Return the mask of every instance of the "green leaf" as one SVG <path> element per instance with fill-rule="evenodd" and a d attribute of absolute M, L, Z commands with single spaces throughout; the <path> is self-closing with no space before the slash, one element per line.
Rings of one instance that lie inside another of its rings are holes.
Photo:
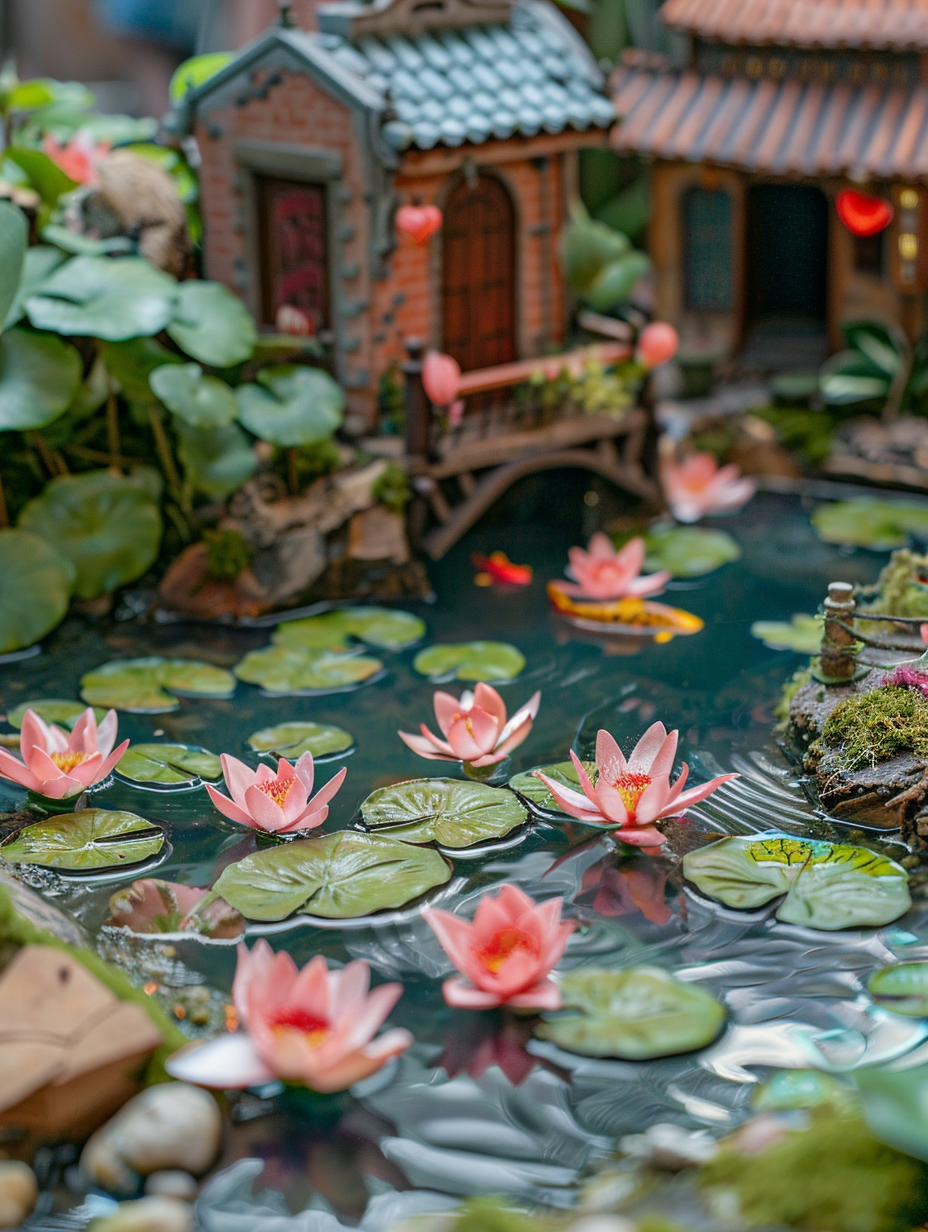
<path fill-rule="evenodd" d="M 217 428 L 233 423 L 238 413 L 238 405 L 231 389 L 223 380 L 205 374 L 198 364 L 168 364 L 153 370 L 149 382 L 152 390 L 173 414 L 194 428 Z"/>
<path fill-rule="evenodd" d="M 230 672 L 199 660 L 151 658 L 113 660 L 84 675 L 81 680 L 81 696 L 89 704 L 138 713 L 159 713 L 177 709 L 179 704 L 174 694 L 194 697 L 229 698 L 235 690 L 235 680 Z"/>
<path fill-rule="evenodd" d="M 786 896 L 775 912 L 778 920 L 824 930 L 884 925 L 896 919 L 911 907 L 907 874 L 900 865 L 863 847 L 772 834 L 764 838 L 729 837 L 684 855 L 683 871 L 700 891 L 730 907 L 749 909 L 761 906 L 782 895 Z"/>
<path fill-rule="evenodd" d="M 0 846 L 0 854 L 9 862 L 15 864 L 30 864 L 75 872 L 104 871 L 135 865 L 161 852 L 165 837 L 163 831 L 142 817 L 127 812 L 96 809 L 87 809 L 61 815 L 26 827 L 13 835 Z"/>
<path fill-rule="evenodd" d="M 593 1057 L 613 1057 L 636 1061 L 676 1055 L 706 1047 L 716 1039 L 725 1021 L 726 1011 L 711 994 L 696 985 L 682 982 L 660 968 L 642 966 L 619 970 L 585 968 L 565 974 L 560 980 L 565 1012 L 557 1015 L 545 1014 L 543 1024 L 536 1028 L 536 1034 L 570 1051 Z"/>
<path fill-rule="evenodd" d="M 0 654 L 10 653 L 30 646 L 39 641 L 58 625 L 67 613 L 75 573 L 73 565 L 42 538 L 23 530 L 0 529 Z"/>
<path fill-rule="evenodd" d="M 0 336 L 0 432 L 14 430 L 23 431 L 45 427 L 65 412 L 71 404 L 81 385 L 83 365 L 79 351 L 69 343 L 53 335 L 37 334 L 15 327 Z"/>
<path fill-rule="evenodd" d="M 293 841 L 255 854 L 225 868 L 213 887 L 212 896 L 220 896 L 249 920 L 280 921 L 297 912 L 337 920 L 365 916 L 381 910 L 400 908 L 450 879 L 451 870 L 438 852 L 379 837 L 344 831 L 306 840 Z"/>
<path fill-rule="evenodd" d="M 43 151 L 13 146 L 3 150 L 3 157 L 19 166 L 26 174 L 30 184 L 39 195 L 46 206 L 55 207 L 61 196 L 71 192 L 79 186 Z"/>
<path fill-rule="evenodd" d="M 872 973 L 867 982 L 867 991 L 877 1005 L 898 1014 L 916 1017 L 928 1017 L 928 961 L 914 961 L 894 964 Z"/>
<path fill-rule="evenodd" d="M 509 787 L 527 801 L 534 811 L 546 816 L 557 819 L 571 819 L 559 807 L 543 782 L 535 776 L 535 771 L 539 770 L 555 782 L 568 787 L 575 791 L 582 791 L 577 773 L 572 760 L 559 763 L 540 766 L 516 775 L 509 780 Z M 583 764 L 595 784 L 597 774 L 596 763 L 584 761 Z"/>
<path fill-rule="evenodd" d="M 697 527 L 683 526 L 663 528 L 649 532 L 645 537 L 647 553 L 645 567 L 647 571 L 669 570 L 675 577 L 696 577 L 708 574 L 725 564 L 740 559 L 741 550 L 734 538 L 728 532 Z"/>
<path fill-rule="evenodd" d="M 774 1072 L 757 1090 L 752 1102 L 753 1108 L 759 1112 L 781 1112 L 818 1107 L 824 1104 L 836 1104 L 843 1105 L 848 1103 L 849 1090 L 830 1075 L 814 1070 L 791 1070 L 787 1069 Z"/>
<path fill-rule="evenodd" d="M 350 749 L 354 744 L 354 737 L 347 731 L 336 726 L 304 721 L 292 721 L 261 729 L 251 734 L 247 742 L 250 748 L 261 753 L 269 753 L 294 761 L 308 751 L 317 760 L 334 756 Z"/>
<path fill-rule="evenodd" d="M 383 663 L 378 659 L 353 653 L 329 653 L 273 645 L 249 653 L 234 667 L 235 675 L 243 681 L 261 686 L 266 693 L 294 695 L 334 691 L 362 683 L 382 671 Z"/>
<path fill-rule="evenodd" d="M 213 367 L 226 368 L 246 361 L 252 356 L 257 338 L 257 331 L 253 318 L 241 300 L 220 283 L 200 280 L 187 280 L 178 286 L 176 308 L 167 330 L 170 337 L 188 354 L 200 362 Z"/>
<path fill-rule="evenodd" d="M 460 644 L 438 644 L 421 651 L 416 657 L 413 665 L 416 671 L 434 681 L 448 681 L 455 679 L 467 681 L 502 682 L 515 679 L 522 672 L 526 661 L 521 652 L 511 644 L 488 641 L 474 641 Z"/>
<path fill-rule="evenodd" d="M 928 1111 L 926 1107 L 925 1092 L 928 1087 L 928 1065 L 912 1065 L 905 1057 L 890 1065 L 862 1066 L 854 1070 L 853 1079 L 860 1093 L 864 1118 L 870 1131 L 883 1142 L 908 1155 L 928 1161 Z"/>
<path fill-rule="evenodd" d="M 362 824 L 369 830 L 378 831 L 389 829 L 390 837 L 415 844 L 436 843 L 446 848 L 459 849 L 505 836 L 528 820 L 527 811 L 513 792 L 475 782 L 446 779 L 416 779 L 375 790 L 361 805 Z"/>
<path fill-rule="evenodd" d="M 25 216 L 19 207 L 8 201 L 0 201 L 0 321 L 6 319 L 15 300 L 22 277 L 28 241 L 28 227 Z"/>
<path fill-rule="evenodd" d="M 26 711 L 31 709 L 45 722 L 70 730 L 87 708 L 86 704 L 75 700 L 63 699 L 39 699 L 23 702 L 7 714 L 7 722 L 16 729 L 20 729 Z M 105 717 L 106 710 L 96 708 L 95 717 L 98 723 Z"/>
<path fill-rule="evenodd" d="M 645 253 L 634 250 L 606 265 L 583 294 L 586 303 L 596 311 L 604 312 L 626 299 L 636 284 L 650 270 L 650 261 Z"/>
<path fill-rule="evenodd" d="M 350 639 L 356 639 L 381 649 L 398 650 L 413 644 L 422 638 L 426 630 L 425 623 L 419 618 L 405 611 L 378 607 L 356 607 L 339 609 L 300 619 L 281 623 L 272 636 L 272 643 L 282 646 L 310 649 L 344 650 L 350 646 Z"/>
<path fill-rule="evenodd" d="M 760 640 L 769 648 L 790 650 L 809 655 L 817 654 L 821 646 L 823 627 L 823 618 L 818 615 L 813 616 L 800 613 L 794 615 L 790 622 L 758 621 L 751 624 L 751 635 Z"/>
<path fill-rule="evenodd" d="M 571 205 L 569 222 L 562 233 L 560 241 L 560 260 L 565 279 L 572 290 L 582 293 L 588 289 L 605 266 L 621 258 L 629 251 L 630 245 L 626 236 L 602 223 L 592 220 L 581 203 L 577 201 Z"/>
<path fill-rule="evenodd" d="M 860 402 L 883 401 L 888 396 L 890 384 L 886 379 L 875 376 L 856 375 L 845 373 L 825 374 L 821 381 L 820 388 L 824 400 L 833 405 L 848 405 Z"/>
<path fill-rule="evenodd" d="M 21 274 L 16 285 L 16 290 L 8 305 L 3 328 L 7 329 L 18 322 L 25 315 L 25 301 L 32 296 L 38 288 L 66 259 L 56 247 L 38 245 L 27 249 L 21 263 Z M 6 274 L 2 274 L 2 287 L 7 288 Z M 20 215 L 18 208 L 2 203 L 4 209 L 15 208 Z"/>
<path fill-rule="evenodd" d="M 35 327 L 69 335 L 91 336 L 112 342 L 157 333 L 167 325 L 173 311 L 176 288 L 175 279 L 154 268 L 145 258 L 129 257 L 114 259 L 92 256 L 78 256 L 59 267 L 26 303 L 27 314 Z"/>
<path fill-rule="evenodd" d="M 80 599 L 89 599 L 111 591 L 143 575 L 156 560 L 161 541 L 162 525 L 160 510 L 141 485 L 128 478 L 100 470 L 76 475 L 60 476 L 48 482 L 41 495 L 27 503 L 19 518 L 20 528 L 40 535 L 73 563 L 76 573 L 74 592 Z"/>
<path fill-rule="evenodd" d="M 213 52 L 197 55 L 186 60 L 175 70 L 170 83 L 169 94 L 172 105 L 176 105 L 182 102 L 190 91 L 197 88 L 222 70 L 234 58 L 231 52 Z"/>
<path fill-rule="evenodd" d="M 102 351 L 107 370 L 116 381 L 129 402 L 135 404 L 144 404 L 154 401 L 149 379 L 154 371 L 169 364 L 182 365 L 181 359 L 151 337 L 141 337 L 125 341 L 103 343 Z"/>
<path fill-rule="evenodd" d="M 861 321 L 842 323 L 841 331 L 849 346 L 864 355 L 868 361 L 891 380 L 898 370 L 901 358 L 900 344 L 894 337 L 889 328 L 875 321 Z"/>
<path fill-rule="evenodd" d="M 826 542 L 867 547 L 879 550 L 886 550 L 904 546 L 910 534 L 928 539 L 928 507 L 880 500 L 872 498 L 862 498 L 849 501 L 828 503 L 818 506 L 812 515 L 812 522 L 820 538 Z"/>
<path fill-rule="evenodd" d="M 176 423 L 178 442 L 178 454 L 187 479 L 197 491 L 212 499 L 223 500 L 239 488 L 257 469 L 257 460 L 246 436 L 236 424 L 207 429 L 191 427 L 181 421 Z"/>
<path fill-rule="evenodd" d="M 58 224 L 50 223 L 42 231 L 42 237 L 46 242 L 71 255 L 100 257 L 130 254 L 136 252 L 136 245 L 127 237 L 119 235 L 104 239 L 98 239 L 72 231 L 68 228 Z"/>
<path fill-rule="evenodd" d="M 257 375 L 258 384 L 245 384 L 236 391 L 240 409 L 240 418 L 245 427 L 257 437 L 282 447 L 291 447 L 316 443 L 328 439 L 343 422 L 344 395 L 339 385 L 325 372 L 319 369 L 290 364 L 262 368 Z"/>
<path fill-rule="evenodd" d="M 117 773 L 127 781 L 144 784 L 149 783 L 170 786 L 199 786 L 204 780 L 214 782 L 222 778 L 222 769 L 219 757 L 203 748 L 168 743 L 132 744 L 117 764 Z"/>

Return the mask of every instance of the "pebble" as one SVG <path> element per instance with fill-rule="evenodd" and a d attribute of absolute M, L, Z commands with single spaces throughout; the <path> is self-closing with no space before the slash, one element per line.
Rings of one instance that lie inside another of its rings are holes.
<path fill-rule="evenodd" d="M 171 1198 L 191 1203 L 197 1199 L 199 1187 L 195 1179 L 187 1172 L 179 1170 L 166 1170 L 153 1173 L 145 1180 L 144 1191 L 147 1195 L 154 1195 Z"/>
<path fill-rule="evenodd" d="M 17 1229 L 33 1211 L 38 1197 L 38 1184 L 32 1169 L 24 1163 L 16 1161 L 0 1161 L 0 1229 Z"/>
<path fill-rule="evenodd" d="M 152 1196 L 120 1204 L 113 1212 L 94 1221 L 93 1232 L 193 1232 L 194 1226 L 193 1209 L 188 1203 L 165 1197 Z"/>
<path fill-rule="evenodd" d="M 626 1219 L 616 1215 L 598 1214 L 586 1216 L 569 1225 L 567 1232 L 635 1232 L 635 1224 Z"/>
<path fill-rule="evenodd" d="M 701 1133 L 692 1133 L 674 1123 L 657 1123 L 641 1134 L 629 1135 L 622 1138 L 619 1144 L 622 1152 L 651 1167 L 675 1171 L 703 1164 L 714 1158 L 718 1151 L 717 1143 Z"/>
<path fill-rule="evenodd" d="M 131 1195 L 137 1192 L 142 1178 L 158 1172 L 180 1170 L 198 1177 L 207 1171 L 218 1155 L 222 1131 L 222 1119 L 216 1102 L 206 1091 L 181 1083 L 153 1086 L 132 1099 L 88 1141 L 81 1156 L 81 1170 L 91 1182 L 116 1195 Z"/>

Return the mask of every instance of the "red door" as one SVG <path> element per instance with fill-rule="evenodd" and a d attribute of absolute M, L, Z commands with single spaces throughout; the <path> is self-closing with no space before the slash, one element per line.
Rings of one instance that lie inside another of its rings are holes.
<path fill-rule="evenodd" d="M 473 188 L 464 181 L 458 184 L 445 206 L 443 228 L 443 349 L 457 360 L 464 372 L 509 362 L 517 357 L 515 318 L 515 228 L 513 204 L 505 187 L 495 178 L 481 176 Z"/>
<path fill-rule="evenodd" d="M 265 325 L 273 326 L 278 308 L 285 304 L 295 305 L 308 315 L 316 335 L 331 329 L 325 189 L 323 185 L 294 182 L 267 178 L 258 180 L 259 214 L 261 245 L 262 318 Z"/>

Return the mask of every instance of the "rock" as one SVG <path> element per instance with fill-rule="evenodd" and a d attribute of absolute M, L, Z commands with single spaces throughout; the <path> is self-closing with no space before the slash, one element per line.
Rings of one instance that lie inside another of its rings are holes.
<path fill-rule="evenodd" d="M 33 1211 L 38 1197 L 38 1184 L 32 1169 L 24 1163 L 13 1161 L 0 1161 L 0 1229 L 17 1229 Z"/>
<path fill-rule="evenodd" d="M 94 1220 L 90 1226 L 91 1232 L 193 1232 L 194 1220 L 192 1207 L 186 1202 L 166 1197 L 146 1197 L 130 1202 L 122 1203 L 110 1214 Z"/>
<path fill-rule="evenodd" d="M 181 1083 L 171 1083 L 150 1088 L 131 1100 L 87 1142 L 81 1157 L 81 1169 L 90 1181 L 115 1194 L 137 1193 L 141 1178 L 160 1171 L 181 1169 L 197 1176 L 202 1175 L 215 1160 L 220 1147 L 222 1119 L 215 1100 L 203 1090 Z"/>
<path fill-rule="evenodd" d="M 567 1232 L 635 1232 L 636 1225 L 630 1221 L 617 1215 L 603 1214 L 583 1216 L 576 1222 L 569 1225 Z"/>
<path fill-rule="evenodd" d="M 351 519 L 349 537 L 349 556 L 361 561 L 390 560 L 396 564 L 405 564 L 410 558 L 410 551 L 406 533 L 404 515 L 389 511 L 384 505 L 376 504 L 370 508 L 357 513 Z"/>
<path fill-rule="evenodd" d="M 629 1135 L 621 1138 L 619 1146 L 623 1153 L 638 1159 L 642 1163 L 651 1167 L 675 1171 L 706 1163 L 716 1155 L 718 1147 L 715 1141 L 701 1133 L 692 1133 L 674 1123 L 657 1123 L 641 1134 Z"/>
<path fill-rule="evenodd" d="M 201 542 L 189 546 L 173 561 L 159 584 L 158 593 L 160 604 L 170 611 L 202 619 L 212 619 L 228 615 L 239 616 L 258 616 L 272 607 L 267 590 L 258 580 L 250 568 L 246 568 L 234 578 L 218 579 L 209 577 L 208 545 Z"/>
<path fill-rule="evenodd" d="M 323 572 L 327 563 L 326 545 L 322 533 L 316 528 L 306 526 L 281 533 L 271 547 L 259 551 L 253 563 L 253 571 L 259 583 L 265 590 L 269 608 L 284 603 L 307 589 Z"/>
<path fill-rule="evenodd" d="M 197 1196 L 199 1187 L 195 1179 L 187 1172 L 179 1170 L 166 1170 L 153 1173 L 147 1178 L 144 1187 L 145 1195 L 164 1197 L 190 1203 L 194 1202 Z"/>

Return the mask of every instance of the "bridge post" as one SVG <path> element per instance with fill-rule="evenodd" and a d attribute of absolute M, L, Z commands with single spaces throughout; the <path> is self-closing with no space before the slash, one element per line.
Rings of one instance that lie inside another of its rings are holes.
<path fill-rule="evenodd" d="M 405 423 L 404 430 L 406 465 L 412 485 L 416 493 L 407 508 L 407 531 L 412 547 L 417 548 L 423 540 L 427 518 L 427 506 L 421 489 L 432 448 L 432 406 L 422 382 L 422 360 L 425 344 L 420 338 L 407 338 L 404 343 L 409 358 L 400 366 L 404 377 Z"/>

